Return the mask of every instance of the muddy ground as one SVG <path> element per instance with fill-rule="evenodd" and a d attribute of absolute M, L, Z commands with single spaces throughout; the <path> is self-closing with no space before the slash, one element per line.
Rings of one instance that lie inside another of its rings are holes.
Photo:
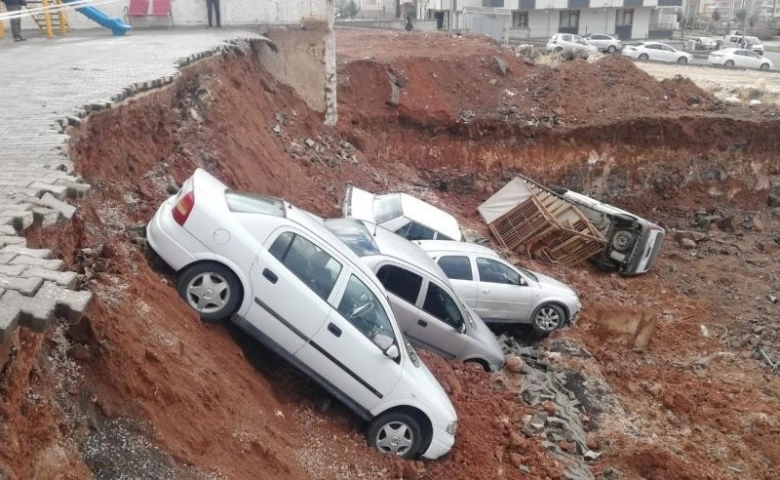
<path fill-rule="evenodd" d="M 361 422 L 308 379 L 230 325 L 204 325 L 175 294 L 173 273 L 146 248 L 142 229 L 156 208 L 199 165 L 235 188 L 279 196 L 322 216 L 336 216 L 345 181 L 373 191 L 409 191 L 456 214 L 472 236 L 491 237 L 474 209 L 516 172 L 592 194 L 664 224 L 670 233 L 652 272 L 632 279 L 600 272 L 585 264 L 568 269 L 520 256 L 517 262 L 573 284 L 585 307 L 580 321 L 540 343 L 548 368 L 561 373 L 583 407 L 580 413 L 589 449 L 602 455 L 589 463 L 589 476 L 608 479 L 780 478 L 780 382 L 769 364 L 779 362 L 780 162 L 777 157 L 780 127 L 770 111 L 727 106 L 686 79 L 656 81 L 622 57 L 608 57 L 596 63 L 568 62 L 554 69 L 525 63 L 488 41 L 474 38 L 351 30 L 338 32 L 340 121 L 336 129 L 322 128 L 322 117 L 260 67 L 252 51 L 213 58 L 187 68 L 174 86 L 93 117 L 73 134 L 71 153 L 78 171 L 93 188 L 70 224 L 27 231 L 30 246 L 51 247 L 96 295 L 85 319 L 78 325 L 63 324 L 43 335 L 20 330 L 0 375 L 0 471 L 7 478 L 427 478 L 564 478 L 568 465 L 554 451 L 582 458 L 569 443 L 522 430 L 531 414 L 550 405 L 527 406 L 517 393 L 527 378 L 516 372 L 486 373 L 477 368 L 422 355 L 451 396 L 461 422 L 454 451 L 436 462 L 396 461 L 366 447 Z M 644 312 L 656 325 L 648 348 L 634 352 L 630 338 L 614 333 L 608 326 L 632 321 Z M 501 76 L 493 66 L 496 55 L 506 61 L 510 71 Z M 524 344 L 524 331 L 508 331 Z M 392 77 L 399 89 L 393 98 Z"/>

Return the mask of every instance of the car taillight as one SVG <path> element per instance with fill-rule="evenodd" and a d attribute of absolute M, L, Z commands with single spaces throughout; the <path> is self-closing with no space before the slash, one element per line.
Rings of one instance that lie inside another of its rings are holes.
<path fill-rule="evenodd" d="M 179 225 L 183 226 L 191 212 L 194 206 L 195 201 L 194 196 L 194 191 L 190 191 L 178 200 L 172 211 L 173 218 Z"/>

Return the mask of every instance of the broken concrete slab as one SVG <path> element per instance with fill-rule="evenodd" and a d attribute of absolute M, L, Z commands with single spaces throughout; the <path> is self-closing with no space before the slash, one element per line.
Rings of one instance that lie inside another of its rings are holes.
<path fill-rule="evenodd" d="M 2 261 L 2 255 L 0 255 L 0 264 L 4 263 L 8 263 L 12 265 L 17 265 L 36 266 L 51 270 L 62 270 L 64 263 L 61 259 L 43 259 L 25 255 L 10 254 L 14 256 L 9 261 L 5 262 Z"/>
<path fill-rule="evenodd" d="M 43 279 L 39 277 L 33 278 L 22 278 L 0 274 L 0 287 L 5 288 L 3 289 L 16 291 L 28 296 L 32 296 L 36 293 L 43 283 Z"/>
<path fill-rule="evenodd" d="M 32 249 L 24 247 L 17 245 L 8 245 L 0 249 L 0 254 L 7 254 L 11 253 L 15 254 L 26 255 L 32 257 L 44 259 L 51 257 L 51 251 L 47 249 Z"/>
<path fill-rule="evenodd" d="M 77 276 L 75 272 L 66 271 L 66 272 L 48 270 L 44 268 L 36 266 L 29 266 L 22 272 L 20 276 L 26 278 L 33 278 L 37 277 L 45 280 L 54 282 L 59 285 L 66 288 L 71 289 L 75 288 Z"/>
<path fill-rule="evenodd" d="M 65 289 L 52 282 L 45 282 L 36 296 L 36 298 L 42 298 L 53 299 L 57 304 L 57 315 L 67 319 L 72 322 L 80 320 L 92 297 L 92 293 L 88 291 L 77 291 Z"/>

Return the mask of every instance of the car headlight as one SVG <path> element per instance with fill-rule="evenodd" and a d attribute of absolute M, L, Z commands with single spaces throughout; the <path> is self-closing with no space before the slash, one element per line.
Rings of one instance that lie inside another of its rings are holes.
<path fill-rule="evenodd" d="M 457 431 L 458 421 L 456 420 L 457 421 L 450 422 L 446 428 L 446 432 L 453 436 L 455 436 Z"/>

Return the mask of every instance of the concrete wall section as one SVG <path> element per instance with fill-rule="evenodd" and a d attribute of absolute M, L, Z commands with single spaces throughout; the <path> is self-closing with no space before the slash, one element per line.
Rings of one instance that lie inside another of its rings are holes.
<path fill-rule="evenodd" d="M 535 10 L 529 12 L 528 16 L 530 32 L 530 36 L 533 38 L 539 38 L 552 36 L 553 34 L 557 32 L 560 18 L 559 11 L 551 10 Z"/>
<path fill-rule="evenodd" d="M 632 35 L 632 38 L 637 39 L 642 39 L 647 38 L 650 23 L 652 8 L 635 8 L 634 11 Z"/>
<path fill-rule="evenodd" d="M 308 19 L 326 21 L 327 9 L 325 0 L 221 0 L 221 16 L 223 26 L 239 25 L 241 26 L 259 24 L 295 24 Z M 172 11 L 174 24 L 178 26 L 195 26 L 207 24 L 206 0 L 172 0 Z M 102 4 L 95 7 L 112 17 L 124 18 L 125 10 L 129 4 L 129 0 L 118 0 L 114 2 Z M 68 10 L 68 19 L 72 29 L 102 28 L 100 26 L 74 10 Z M 140 28 L 148 26 L 168 26 L 167 18 L 138 17 L 131 20 L 132 24 Z M 30 17 L 24 17 L 22 29 L 38 29 Z M 154 0 L 150 0 L 150 10 L 151 4 Z"/>

